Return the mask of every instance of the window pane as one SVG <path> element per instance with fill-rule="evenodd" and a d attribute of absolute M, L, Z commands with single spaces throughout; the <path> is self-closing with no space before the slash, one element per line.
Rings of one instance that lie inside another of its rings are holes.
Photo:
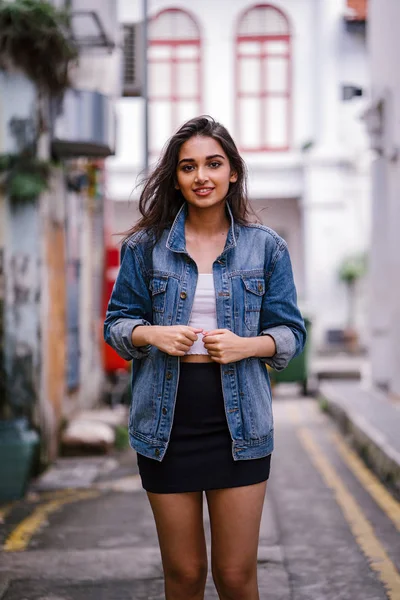
<path fill-rule="evenodd" d="M 176 114 L 177 121 L 175 124 L 175 128 L 179 127 L 185 122 L 190 119 L 199 115 L 200 111 L 199 103 L 195 101 L 182 101 L 177 103 L 177 107 Z"/>
<path fill-rule="evenodd" d="M 264 43 L 264 51 L 265 51 L 269 54 L 287 54 L 289 49 L 289 44 L 285 41 L 267 41 L 265 42 Z"/>
<path fill-rule="evenodd" d="M 239 46 L 239 50 L 240 54 L 248 54 L 252 55 L 257 54 L 257 56 L 260 52 L 260 43 L 255 41 L 247 41 L 245 42 L 240 42 L 238 48 Z"/>
<path fill-rule="evenodd" d="M 289 28 L 287 18 L 279 11 L 271 6 L 257 6 L 250 10 L 243 16 L 239 25 L 239 35 L 280 35 L 289 33 Z"/>
<path fill-rule="evenodd" d="M 260 100 L 257 98 L 244 98 L 240 100 L 240 117 L 241 145 L 245 148 L 259 148 L 261 144 L 260 129 Z"/>
<path fill-rule="evenodd" d="M 152 101 L 149 105 L 149 123 L 150 147 L 152 151 L 159 151 L 163 146 L 172 133 L 171 111 L 171 103 L 167 101 Z"/>
<path fill-rule="evenodd" d="M 180 97 L 192 97 L 198 94 L 198 79 L 199 65 L 194 62 L 189 62 L 179 63 L 176 63 L 176 86 L 177 84 L 176 94 Z"/>
<path fill-rule="evenodd" d="M 269 98 L 265 100 L 266 129 L 265 134 L 265 142 L 268 147 L 285 147 L 288 143 L 287 124 L 287 113 L 288 101 L 283 98 Z"/>
<path fill-rule="evenodd" d="M 239 66 L 240 82 L 240 92 L 251 93 L 253 92 L 258 93 L 260 92 L 260 64 L 259 59 L 247 58 L 241 58 Z"/>
<path fill-rule="evenodd" d="M 199 46 L 190 44 L 191 45 L 181 44 L 183 45 L 178 45 L 176 48 L 176 56 L 179 58 L 196 58 L 199 54 Z"/>
<path fill-rule="evenodd" d="M 180 39 L 194 39 L 198 38 L 198 31 L 197 26 L 190 16 L 183 11 L 178 9 L 176 10 L 169 10 L 161 14 L 156 18 L 150 20 L 149 27 L 149 39 L 179 40 Z"/>
<path fill-rule="evenodd" d="M 287 69 L 288 63 L 287 59 L 278 57 L 272 58 L 269 57 L 265 62 L 266 76 L 266 90 L 270 92 L 278 92 L 282 93 L 288 91 Z"/>
<path fill-rule="evenodd" d="M 169 59 L 171 56 L 171 48 L 173 48 L 169 45 L 149 45 L 148 50 L 148 59 L 155 59 L 159 58 L 164 59 Z"/>
<path fill-rule="evenodd" d="M 171 87 L 172 76 L 171 63 L 149 63 L 149 96 L 151 97 L 170 96 L 172 91 Z"/>

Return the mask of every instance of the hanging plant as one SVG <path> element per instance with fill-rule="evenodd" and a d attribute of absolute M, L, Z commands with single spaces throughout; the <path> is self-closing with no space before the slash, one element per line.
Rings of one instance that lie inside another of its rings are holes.
<path fill-rule="evenodd" d="M 0 156 L 0 183 L 2 188 L 12 200 L 28 201 L 37 198 L 48 186 L 51 170 L 51 163 L 48 161 L 41 161 L 31 154 L 24 153 L 16 155 L 6 155 Z"/>
<path fill-rule="evenodd" d="M 16 0 L 12 1 L 0 0 L 0 69 L 7 70 L 14 67 L 21 69 L 39 88 L 52 96 L 60 96 L 69 86 L 69 66 L 77 57 L 77 50 L 68 35 L 69 18 L 68 13 L 58 10 L 51 4 L 44 0 Z"/>
<path fill-rule="evenodd" d="M 355 302 L 356 298 L 355 295 L 356 291 L 355 288 L 357 281 L 365 275 L 367 271 L 367 257 L 365 253 L 360 253 L 345 257 L 339 267 L 338 272 L 339 279 L 346 285 L 347 289 L 348 300 L 347 329 L 352 330 L 355 328 Z"/>

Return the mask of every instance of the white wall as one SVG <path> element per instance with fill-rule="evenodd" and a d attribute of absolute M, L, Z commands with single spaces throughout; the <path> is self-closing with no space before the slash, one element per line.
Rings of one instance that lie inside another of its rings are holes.
<path fill-rule="evenodd" d="M 371 350 L 374 382 L 387 384 L 392 394 L 400 396 L 400 267 L 400 245 L 398 235 L 398 225 L 400 221 L 400 174 L 398 149 L 400 148 L 400 73 L 398 67 L 398 58 L 400 50 L 400 41 L 398 33 L 398 25 L 400 21 L 400 4 L 395 0 L 370 0 L 370 18 L 369 39 L 372 88 L 372 101 L 382 98 L 382 132 L 374 141 L 380 149 L 380 157 L 377 156 L 373 169 L 374 187 L 374 214 L 380 217 L 372 233 L 372 250 L 373 268 L 371 286 L 378 286 L 386 292 L 381 294 L 372 289 L 370 312 L 372 328 Z"/>

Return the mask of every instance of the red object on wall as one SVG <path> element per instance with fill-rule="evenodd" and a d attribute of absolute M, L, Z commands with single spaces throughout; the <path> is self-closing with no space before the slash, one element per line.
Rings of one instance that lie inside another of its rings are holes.
<path fill-rule="evenodd" d="M 106 246 L 105 253 L 104 287 L 103 298 L 103 312 L 105 317 L 108 304 L 119 269 L 119 252 L 118 248 L 111 246 Z M 104 361 L 104 369 L 106 373 L 110 374 L 122 369 L 129 370 L 129 363 L 120 357 L 113 348 L 104 342 L 104 351 L 103 355 Z"/>
<path fill-rule="evenodd" d="M 351 21 L 364 21 L 367 19 L 368 9 L 368 5 L 367 0 L 347 0 L 347 7 L 346 20 Z"/>

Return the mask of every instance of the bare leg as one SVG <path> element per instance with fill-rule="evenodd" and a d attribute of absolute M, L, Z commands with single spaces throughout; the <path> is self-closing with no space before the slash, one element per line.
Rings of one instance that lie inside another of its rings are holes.
<path fill-rule="evenodd" d="M 210 491 L 206 492 L 210 517 L 212 540 L 212 570 L 214 582 L 221 600 L 259 600 L 257 577 L 257 556 L 260 524 L 266 488 L 266 481 L 258 484 L 248 486 Z"/>
<path fill-rule="evenodd" d="M 207 571 L 207 554 L 203 523 L 203 496 L 201 491 L 191 493 L 161 494 L 148 493 L 156 524 L 164 571 L 166 600 L 203 600 Z"/>

